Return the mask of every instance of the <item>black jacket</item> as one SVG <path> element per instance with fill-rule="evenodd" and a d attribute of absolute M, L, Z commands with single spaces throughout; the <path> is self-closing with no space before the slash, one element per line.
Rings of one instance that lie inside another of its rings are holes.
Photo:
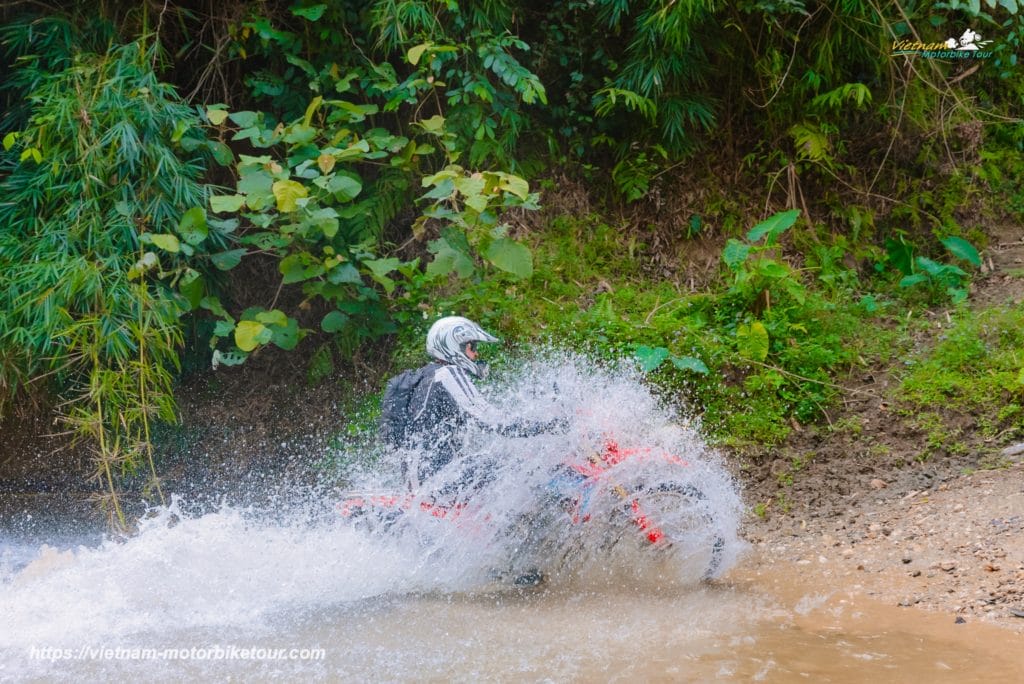
<path fill-rule="evenodd" d="M 469 375 L 460 367 L 433 362 L 419 371 L 424 375 L 413 393 L 409 406 L 407 444 L 424 455 L 419 477 L 426 477 L 440 469 L 463 451 L 463 441 L 466 427 L 471 422 L 483 428 L 506 436 L 521 437 L 531 436 L 552 428 L 556 421 L 550 423 L 523 420 L 505 421 L 500 411 L 484 399 L 476 389 Z"/>

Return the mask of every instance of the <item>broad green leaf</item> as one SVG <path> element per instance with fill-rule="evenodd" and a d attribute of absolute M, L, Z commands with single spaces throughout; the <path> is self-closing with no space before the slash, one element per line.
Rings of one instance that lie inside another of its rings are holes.
<path fill-rule="evenodd" d="M 314 22 L 320 19 L 327 8 L 326 4 L 322 3 L 305 7 L 292 7 L 291 10 L 292 14 Z"/>
<path fill-rule="evenodd" d="M 433 189 L 421 196 L 421 199 L 430 199 L 434 200 L 447 198 L 451 196 L 455 188 L 453 180 L 450 178 L 446 178 L 438 183 Z"/>
<path fill-rule="evenodd" d="M 791 210 L 777 213 L 753 227 L 747 235 L 748 242 L 756 242 L 767 236 L 766 244 L 771 244 L 786 230 L 793 225 L 800 214 L 800 210 Z"/>
<path fill-rule="evenodd" d="M 167 252 L 176 253 L 180 252 L 180 244 L 178 238 L 171 234 L 148 234 L 148 241 Z"/>
<path fill-rule="evenodd" d="M 388 258 L 362 261 L 367 266 L 374 275 L 383 276 L 397 269 L 401 262 L 398 258 Z"/>
<path fill-rule="evenodd" d="M 4 136 L 3 141 L 3 146 L 5 151 L 9 151 L 13 147 L 16 142 L 18 135 L 16 132 L 9 132 Z"/>
<path fill-rule="evenodd" d="M 275 310 L 263 311 L 255 315 L 255 320 L 269 326 L 283 326 L 287 325 L 288 318 L 281 310 L 273 309 Z"/>
<path fill-rule="evenodd" d="M 249 352 L 255 349 L 258 345 L 267 343 L 272 339 L 273 335 L 272 331 L 261 323 L 254 321 L 239 321 L 234 331 L 234 337 L 236 345 L 243 351 Z"/>
<path fill-rule="evenodd" d="M 295 348 L 302 336 L 296 320 L 292 318 L 287 318 L 286 323 L 282 326 L 275 326 L 272 330 L 272 335 L 271 342 L 281 349 L 287 350 L 291 350 Z"/>
<path fill-rule="evenodd" d="M 235 327 L 235 322 L 232 320 L 220 320 L 215 324 L 213 332 L 215 337 L 226 337 L 234 331 Z"/>
<path fill-rule="evenodd" d="M 348 319 L 347 315 L 339 311 L 331 311 L 325 316 L 321 322 L 321 328 L 326 332 L 330 333 L 337 332 L 343 329 L 347 323 Z"/>
<path fill-rule="evenodd" d="M 283 276 L 283 284 L 290 284 L 303 281 L 320 275 L 325 271 L 324 266 L 318 261 L 309 262 L 307 256 L 303 254 L 293 254 L 284 258 L 279 265 L 279 270 Z"/>
<path fill-rule="evenodd" d="M 222 196 L 210 196 L 210 205 L 212 210 L 217 213 L 232 212 L 236 212 L 243 206 L 245 199 L 245 195 L 226 195 Z"/>
<path fill-rule="evenodd" d="M 453 249 L 459 251 L 468 257 L 471 257 L 471 248 L 467 236 L 463 231 L 451 226 L 447 226 L 441 229 L 441 235 Z"/>
<path fill-rule="evenodd" d="M 944 270 L 943 265 L 931 259 L 921 256 L 915 257 L 915 262 L 919 269 L 934 277 L 942 274 Z"/>
<path fill-rule="evenodd" d="M 207 226 L 206 211 L 201 207 L 193 207 L 184 213 L 178 225 L 178 232 L 186 242 L 191 245 L 198 245 L 207 237 L 209 232 Z"/>
<path fill-rule="evenodd" d="M 352 263 L 342 263 L 331 269 L 327 274 L 327 279 L 330 283 L 337 284 L 362 284 L 363 280 L 357 268 Z"/>
<path fill-rule="evenodd" d="M 477 194 L 473 195 L 469 195 L 465 197 L 465 204 L 478 213 L 482 213 L 487 210 L 488 202 L 488 198 L 485 196 Z"/>
<path fill-rule="evenodd" d="M 239 248 L 209 255 L 215 267 L 222 271 L 226 271 L 232 269 L 240 263 L 241 259 L 247 252 L 247 250 Z"/>
<path fill-rule="evenodd" d="M 671 356 L 670 361 L 675 367 L 681 370 L 689 370 L 701 374 L 705 374 L 709 373 L 708 367 L 698 358 L 688 356 L 684 357 Z"/>
<path fill-rule="evenodd" d="M 188 273 L 179 282 L 178 287 L 179 291 L 188 301 L 192 310 L 198 308 L 205 293 L 205 284 L 203 279 L 200 274 L 192 269 L 188 269 Z"/>
<path fill-rule="evenodd" d="M 255 127 L 258 121 L 258 113 L 251 111 L 240 111 L 229 114 L 230 120 L 242 129 L 249 129 Z"/>
<path fill-rule="evenodd" d="M 315 138 L 317 129 L 309 125 L 297 123 L 289 127 L 283 139 L 285 143 L 300 144 L 309 143 Z"/>
<path fill-rule="evenodd" d="M 467 254 L 452 246 L 448 240 L 443 237 L 430 242 L 428 248 L 436 257 L 426 266 L 426 274 L 430 277 L 446 276 L 453 271 L 461 278 L 469 277 L 475 270 L 475 266 L 472 260 Z"/>
<path fill-rule="evenodd" d="M 401 261 L 396 258 L 384 258 L 386 259 L 367 260 L 362 263 L 370 269 L 372 277 L 385 288 L 386 292 L 389 294 L 394 291 L 395 281 L 386 275 L 394 270 L 400 265 Z"/>
<path fill-rule="evenodd" d="M 359 140 L 359 141 L 340 151 L 334 154 L 335 158 L 339 161 L 356 158 L 364 158 L 370 150 L 369 143 L 365 140 Z"/>
<path fill-rule="evenodd" d="M 670 354 L 668 349 L 664 347 L 651 347 L 644 345 L 638 345 L 635 351 L 636 358 L 640 361 L 643 372 L 650 372 L 656 369 L 668 358 Z"/>
<path fill-rule="evenodd" d="M 730 269 L 734 270 L 747 259 L 750 251 L 750 246 L 731 237 L 727 242 L 722 254 L 723 260 Z"/>
<path fill-rule="evenodd" d="M 216 296 L 206 296 L 200 302 L 200 306 L 204 309 L 210 311 L 216 315 L 226 318 L 230 318 L 220 301 Z"/>
<path fill-rule="evenodd" d="M 502 174 L 499 186 L 501 189 L 514 195 L 525 201 L 529 194 L 529 185 L 526 180 L 517 176 L 509 174 Z"/>
<path fill-rule="evenodd" d="M 904 288 L 910 287 L 917 284 L 927 282 L 928 278 L 925 274 L 918 273 L 903 277 L 899 282 L 899 287 Z"/>
<path fill-rule="evenodd" d="M 756 261 L 756 272 L 760 275 L 765 277 L 774 279 L 783 278 L 789 275 L 789 269 L 784 265 L 776 261 L 769 259 L 760 259 Z"/>
<path fill-rule="evenodd" d="M 228 146 L 218 140 L 207 141 L 207 147 L 216 162 L 222 166 L 230 166 L 235 162 L 234 154 Z"/>
<path fill-rule="evenodd" d="M 529 278 L 533 271 L 533 261 L 532 254 L 526 246 L 508 238 L 502 238 L 493 241 L 487 249 L 484 257 L 497 267 L 522 279 Z"/>
<path fill-rule="evenodd" d="M 979 254 L 975 247 L 969 242 L 961 237 L 951 236 L 941 240 L 942 243 L 952 255 L 968 262 L 977 267 L 982 265 L 981 259 Z"/>
<path fill-rule="evenodd" d="M 416 66 L 424 53 L 432 44 L 428 42 L 414 46 L 407 51 L 407 59 L 411 65 Z"/>
<path fill-rule="evenodd" d="M 298 208 L 297 200 L 307 197 L 308 193 L 305 187 L 301 184 L 295 181 L 289 180 L 281 180 L 273 183 L 272 190 L 277 202 L 277 206 L 278 210 L 284 213 L 295 212 Z"/>
<path fill-rule="evenodd" d="M 745 358 L 763 362 L 767 357 L 769 350 L 769 335 L 764 325 L 759 321 L 755 321 L 750 324 L 740 324 L 737 328 L 737 346 L 739 354 Z"/>
<path fill-rule="evenodd" d="M 257 195 L 269 197 L 274 193 L 272 189 L 274 180 L 272 175 L 263 169 L 256 170 L 242 170 L 240 179 L 237 184 L 238 192 L 247 195 Z"/>
<path fill-rule="evenodd" d="M 440 115 L 435 115 L 429 118 L 419 121 L 419 125 L 426 131 L 433 134 L 440 134 L 444 128 L 445 118 Z"/>
<path fill-rule="evenodd" d="M 226 109 L 213 109 L 209 107 L 206 110 L 206 114 L 208 119 L 214 126 L 221 126 L 228 117 L 229 113 Z"/>
<path fill-rule="evenodd" d="M 468 199 L 475 196 L 479 196 L 483 192 L 485 185 L 485 180 L 482 176 L 476 175 L 467 177 L 465 176 L 459 177 L 454 180 L 455 188 L 464 196 Z"/>
<path fill-rule="evenodd" d="M 329 179 L 327 186 L 327 190 L 333 194 L 336 200 L 343 202 L 350 201 L 360 194 L 362 187 L 361 183 L 356 179 L 348 175 L 342 173 L 338 173 Z"/>

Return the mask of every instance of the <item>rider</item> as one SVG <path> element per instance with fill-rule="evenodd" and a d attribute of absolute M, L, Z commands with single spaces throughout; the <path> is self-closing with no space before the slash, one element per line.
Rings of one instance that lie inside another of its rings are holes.
<path fill-rule="evenodd" d="M 414 453 L 421 454 L 418 465 L 408 468 L 407 476 L 412 487 L 435 473 L 462 453 L 465 428 L 471 422 L 487 430 L 507 436 L 525 437 L 560 428 L 564 431 L 566 424 L 562 419 L 541 422 L 522 419 L 506 421 L 498 410 L 483 398 L 475 388 L 473 380 L 486 377 L 487 365 L 478 360 L 477 344 L 500 342 L 473 321 L 458 315 L 440 318 L 431 327 L 426 338 L 426 350 L 432 361 L 416 371 L 408 371 L 390 381 L 382 403 L 382 431 L 386 440 L 397 446 L 410 447 Z"/>

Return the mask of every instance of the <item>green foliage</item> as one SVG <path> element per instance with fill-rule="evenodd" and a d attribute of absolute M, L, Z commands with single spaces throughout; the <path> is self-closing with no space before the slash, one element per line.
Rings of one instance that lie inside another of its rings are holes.
<path fill-rule="evenodd" d="M 423 324 L 403 331 L 398 357 L 411 363 L 420 358 L 425 325 L 439 313 L 458 310 L 502 332 L 503 337 L 524 341 L 558 340 L 560 344 L 610 358 L 632 355 L 657 385 L 703 415 L 703 426 L 722 442 L 738 445 L 779 443 L 791 431 L 793 421 L 813 421 L 837 396 L 832 377 L 862 356 L 871 356 L 886 347 L 883 329 L 863 324 L 872 317 L 847 288 L 838 287 L 834 299 L 828 299 L 803 283 L 799 272 L 785 265 L 778 255 L 779 240 L 796 220 L 796 214 L 785 212 L 757 225 L 748 235 L 755 242 L 742 242 L 745 256 L 727 271 L 726 285 L 707 294 L 679 292 L 675 283 L 647 279 L 621 232 L 591 216 L 583 220 L 560 216 L 533 241 L 534 271 L 530 279 L 509 284 L 485 279 L 432 299 Z M 732 291 L 738 270 L 749 269 L 750 290 Z M 768 268 L 768 277 L 758 273 L 761 260 L 769 260 L 786 269 L 784 275 Z M 771 289 L 770 306 L 764 306 L 763 287 Z M 878 329 L 872 335 L 864 334 L 865 327 Z"/>
<path fill-rule="evenodd" d="M 966 282 L 969 274 L 954 264 L 937 262 L 924 256 L 916 256 L 913 260 L 910 272 L 901 279 L 898 285 L 902 288 L 908 288 L 918 285 L 924 285 L 933 294 L 940 292 L 946 293 L 954 304 L 962 303 L 967 297 Z M 959 237 L 951 236 L 942 240 L 943 244 L 952 255 L 977 267 L 981 265 L 981 259 L 976 249 L 967 241 Z"/>
<path fill-rule="evenodd" d="M 98 468 L 109 486 L 112 504 L 116 508 L 115 475 L 136 470 L 147 454 L 151 419 L 173 420 L 172 381 L 182 337 L 179 315 L 191 308 L 187 297 L 173 293 L 156 275 L 174 279 L 182 292 L 201 276 L 181 260 L 208 246 L 224 244 L 225 232 L 208 222 L 201 210 L 182 214 L 183 207 L 203 202 L 201 151 L 205 144 L 196 115 L 152 72 L 152 54 L 141 42 L 113 48 L 106 54 L 77 53 L 65 69 L 32 79 L 28 124 L 11 142 L 9 155 L 20 160 L 0 182 L 5 201 L 0 206 L 0 349 L 4 350 L 0 384 L 17 391 L 31 378 L 45 375 L 69 400 L 65 408 L 67 421 L 97 449 Z"/>
<path fill-rule="evenodd" d="M 250 16 L 233 35 L 232 52 L 263 65 L 245 79 L 253 95 L 282 120 L 291 120 L 301 115 L 300 105 L 312 95 L 328 98 L 353 95 L 357 100 L 378 101 L 377 122 L 397 131 L 410 121 L 436 114 L 447 119 L 447 130 L 457 139 L 459 151 L 466 152 L 471 166 L 497 160 L 505 167 L 513 163 L 512 151 L 527 121 L 521 107 L 547 103 L 546 91 L 539 78 L 516 56 L 529 53 L 530 47 L 510 32 L 512 14 L 502 2 L 471 6 L 415 0 L 377 0 L 373 3 L 339 2 L 316 10 L 294 6 L 288 13 L 271 14 L 269 8 L 252 3 Z"/>
<path fill-rule="evenodd" d="M 991 415 L 1004 428 L 1024 429 L 1019 413 L 1003 415 L 1005 407 L 1020 403 L 1024 395 L 1024 313 L 1017 307 L 987 309 L 976 313 L 965 311 L 959 312 L 952 327 L 943 333 L 930 353 L 922 360 L 913 364 L 901 385 L 901 392 L 904 399 L 916 408 L 956 412 L 976 416 Z"/>
<path fill-rule="evenodd" d="M 316 302 L 321 313 L 318 327 L 328 334 L 344 336 L 352 346 L 397 331 L 396 322 L 414 315 L 416 301 L 430 284 L 453 273 L 465 278 L 477 272 L 480 260 L 515 278 L 528 278 L 533 270 L 530 249 L 508 237 L 508 226 L 499 220 L 504 209 L 536 209 L 538 199 L 523 178 L 500 171 L 470 172 L 453 162 L 459 140 L 445 129 L 445 120 L 437 115 L 415 123 L 419 138 L 397 135 L 363 123 L 370 106 L 314 97 L 300 120 L 274 125 L 257 112 L 208 109 L 210 122 L 234 140 L 245 140 L 263 155 L 239 155 L 236 193 L 210 197 L 211 212 L 237 215 L 230 224 L 244 223 L 236 238 L 241 247 L 277 257 L 282 287 L 299 286 L 305 308 Z M 298 324 L 298 313 L 252 306 L 235 318 L 216 297 L 208 296 L 199 303 L 220 319 L 213 331 L 214 364 L 237 364 L 264 344 L 291 350 L 309 331 Z M 409 190 L 417 184 L 428 190 L 419 199 L 427 205 L 413 228 L 418 235 L 434 229 L 441 235 L 428 244 L 435 258 L 422 270 L 419 258 L 408 261 L 382 254 L 380 237 L 393 213 L 374 218 L 373 213 L 385 195 L 396 210 L 414 201 L 410 192 L 403 203 L 398 188 Z M 242 258 L 226 259 L 221 252 L 217 268 L 230 269 Z M 428 173 L 426 166 L 447 161 L 439 171 Z"/>

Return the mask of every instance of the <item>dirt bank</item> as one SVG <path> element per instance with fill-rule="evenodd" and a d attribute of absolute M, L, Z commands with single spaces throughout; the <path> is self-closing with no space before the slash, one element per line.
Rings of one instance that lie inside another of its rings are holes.
<path fill-rule="evenodd" d="M 853 590 L 892 605 L 947 613 L 950 620 L 986 621 L 1024 633 L 1024 464 L 1020 464 L 956 477 L 929 490 L 872 491 L 847 497 L 844 510 L 836 516 L 812 518 L 787 515 L 773 521 L 749 520 L 745 535 L 754 548 L 750 560 L 754 567 L 792 566 L 792 570 L 847 590 Z"/>
<path fill-rule="evenodd" d="M 841 409 L 830 416 L 829 425 L 804 427 L 785 446 L 743 466 L 741 473 L 751 511 L 744 531 L 754 550 L 748 561 L 752 570 L 801 572 L 812 585 L 823 581 L 908 610 L 921 609 L 949 614 L 949 620 L 984 621 L 1024 633 L 1024 454 L 1005 450 L 1024 436 L 1019 425 L 994 439 L 981 437 L 970 415 L 941 415 L 951 433 L 955 432 L 968 449 L 927 448 L 913 416 L 901 415 L 891 403 L 899 372 L 899 360 L 889 369 L 868 369 L 848 381 L 849 392 Z M 985 253 L 986 268 L 972 288 L 971 302 L 976 306 L 1021 305 L 1024 298 L 1024 242 L 1019 227 L 1000 230 Z M 941 327 L 943 312 L 932 312 Z"/>

